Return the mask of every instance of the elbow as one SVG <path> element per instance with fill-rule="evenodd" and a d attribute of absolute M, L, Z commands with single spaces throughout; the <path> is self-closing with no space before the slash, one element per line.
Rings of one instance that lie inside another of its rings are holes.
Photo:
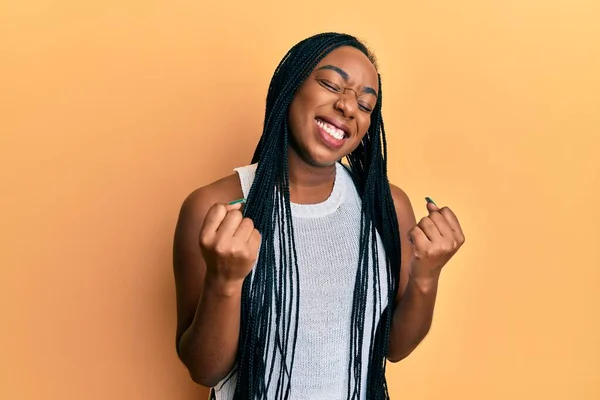
<path fill-rule="evenodd" d="M 205 368 L 197 362 L 196 357 L 188 354 L 185 349 L 183 349 L 180 342 L 177 348 L 177 353 L 180 360 L 187 370 L 189 376 L 194 383 L 209 388 L 216 386 L 221 381 L 222 377 L 218 376 L 209 369 L 211 368 Z"/>
<path fill-rule="evenodd" d="M 184 351 L 179 351 L 179 358 L 186 368 L 191 379 L 196 384 L 209 388 L 215 387 L 228 375 L 216 369 L 212 362 L 199 362 L 197 357 L 194 355 L 188 354 Z"/>
<path fill-rule="evenodd" d="M 212 376 L 209 374 L 207 374 L 188 368 L 189 374 L 192 381 L 199 385 L 210 388 L 215 387 L 221 380 L 221 378 L 216 376 Z"/>
<path fill-rule="evenodd" d="M 399 362 L 408 356 L 415 349 L 410 349 L 410 350 L 403 352 L 389 352 L 386 358 L 390 362 L 394 364 Z"/>
<path fill-rule="evenodd" d="M 193 382 L 199 385 L 209 388 L 215 387 L 224 377 L 220 374 L 210 368 L 206 368 L 196 363 L 190 362 L 188 358 L 188 360 L 182 360 L 187 370 L 190 377 Z"/>
<path fill-rule="evenodd" d="M 399 362 L 406 358 L 415 350 L 417 346 L 413 346 L 409 348 L 408 348 L 403 351 L 399 352 L 389 352 L 386 358 L 390 362 L 394 364 Z"/>
<path fill-rule="evenodd" d="M 415 340 L 411 342 L 407 342 L 400 344 L 390 343 L 390 344 L 386 358 L 389 362 L 393 363 L 397 363 L 408 357 L 420 344 L 424 339 L 426 337 L 429 330 L 427 329 Z"/>
<path fill-rule="evenodd" d="M 225 376 L 215 371 L 210 368 L 206 368 L 199 365 L 193 364 L 189 362 L 184 362 L 184 364 L 192 381 L 197 384 L 205 387 L 210 388 L 217 386 Z"/>

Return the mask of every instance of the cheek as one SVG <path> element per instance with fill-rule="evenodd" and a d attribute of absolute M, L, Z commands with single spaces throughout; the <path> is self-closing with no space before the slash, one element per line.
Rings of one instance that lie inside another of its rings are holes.
<path fill-rule="evenodd" d="M 310 104 L 310 99 L 301 91 L 299 91 L 294 98 L 290 104 L 288 112 L 288 118 L 290 123 L 290 127 L 295 134 L 300 130 L 307 124 L 307 120 L 310 119 L 310 113 L 311 109 Z"/>
<path fill-rule="evenodd" d="M 290 105 L 288 112 L 288 116 L 289 126 L 292 132 L 292 134 L 296 134 L 302 125 L 302 113 L 303 115 L 301 104 L 295 99 Z"/>
<path fill-rule="evenodd" d="M 362 118 L 360 118 L 358 122 L 359 136 L 361 140 L 366 134 L 369 128 L 371 123 L 371 117 L 367 115 Z"/>

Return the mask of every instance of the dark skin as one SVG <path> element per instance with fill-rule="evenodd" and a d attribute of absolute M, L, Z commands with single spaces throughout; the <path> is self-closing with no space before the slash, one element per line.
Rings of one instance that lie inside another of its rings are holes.
<path fill-rule="evenodd" d="M 242 282 L 251 271 L 256 259 L 260 238 L 250 219 L 241 217 L 240 205 L 228 206 L 227 202 L 243 197 L 237 173 L 191 192 L 182 205 L 174 237 L 174 269 L 177 299 L 177 351 L 194 381 L 208 387 L 214 386 L 228 374 L 234 364 L 239 338 Z M 378 75 L 376 69 L 363 53 L 351 47 L 341 47 L 323 59 L 299 89 L 290 107 L 291 145 L 289 151 L 290 194 L 292 203 L 311 204 L 325 201 L 331 193 L 335 176 L 335 163 L 357 148 L 369 128 L 372 110 L 377 102 Z M 431 325 L 441 270 L 465 241 L 457 218 L 449 208 L 427 204 L 427 215 L 417 223 L 409 197 L 398 186 L 390 185 L 399 222 L 402 251 L 400 286 L 396 300 L 387 358 L 392 362 L 397 362 L 409 355 L 428 333 Z M 343 144 L 340 148 L 328 146 L 320 136 L 315 119 L 325 119 L 345 129 Z"/>

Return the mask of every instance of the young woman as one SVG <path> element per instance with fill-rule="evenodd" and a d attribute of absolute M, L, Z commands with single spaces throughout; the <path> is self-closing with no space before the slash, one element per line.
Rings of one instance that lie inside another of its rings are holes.
<path fill-rule="evenodd" d="M 465 241 L 456 215 L 447 207 L 439 208 L 429 199 L 425 202 L 428 215 L 417 223 L 408 195 L 388 181 L 386 167 L 386 140 L 381 112 L 382 98 L 381 84 L 374 57 L 359 40 L 346 34 L 326 33 L 307 38 L 290 49 L 276 69 L 268 90 L 263 133 L 250 164 L 236 169 L 235 173 L 192 192 L 182 205 L 174 239 L 174 270 L 177 294 L 177 352 L 195 382 L 212 388 L 213 399 L 388 399 L 385 371 L 386 360 L 397 362 L 412 352 L 430 329 L 441 269 Z"/>

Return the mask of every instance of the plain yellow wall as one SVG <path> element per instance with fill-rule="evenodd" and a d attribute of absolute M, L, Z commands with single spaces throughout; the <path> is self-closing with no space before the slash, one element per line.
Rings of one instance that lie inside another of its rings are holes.
<path fill-rule="evenodd" d="M 260 133 L 268 80 L 284 51 L 303 37 L 326 30 L 346 31 L 364 38 L 378 54 L 384 86 L 384 115 L 389 141 L 391 179 L 409 193 L 419 218 L 425 213 L 424 195 L 455 208 L 468 238 L 463 249 L 444 271 L 432 333 L 408 359 L 388 368 L 392 399 L 503 399 L 600 399 L 600 179 L 600 2 L 593 0 L 338 2 L 309 1 L 290 3 L 261 1 L 91 1 L 5 0 L 0 7 L 0 227 L 0 399 L 100 399 L 187 400 L 204 398 L 205 391 L 193 385 L 174 354 L 175 303 L 170 258 L 172 234 L 180 203 L 190 191 L 248 162 Z"/>

